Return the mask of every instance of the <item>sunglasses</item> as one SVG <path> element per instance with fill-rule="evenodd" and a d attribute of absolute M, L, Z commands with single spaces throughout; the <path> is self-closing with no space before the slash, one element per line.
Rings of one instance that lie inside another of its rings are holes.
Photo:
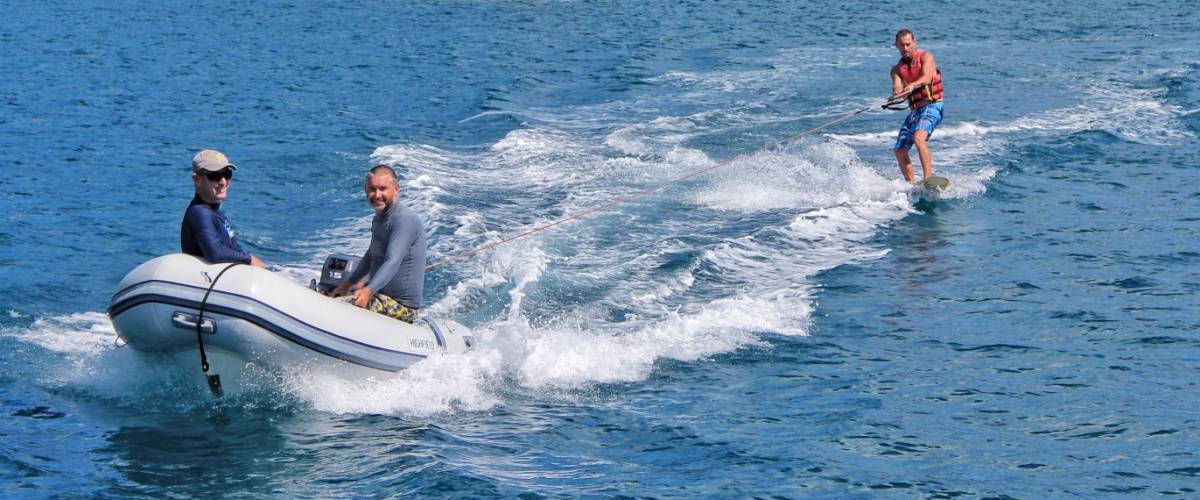
<path fill-rule="evenodd" d="M 218 172 L 207 172 L 201 175 L 207 178 L 211 182 L 218 182 L 222 179 L 228 180 L 232 178 L 234 172 L 230 169 L 225 169 Z"/>

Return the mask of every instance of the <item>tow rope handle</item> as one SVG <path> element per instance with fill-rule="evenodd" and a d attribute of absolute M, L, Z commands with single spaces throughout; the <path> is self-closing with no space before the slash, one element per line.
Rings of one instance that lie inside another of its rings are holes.
<path fill-rule="evenodd" d="M 917 89 L 914 89 L 907 92 L 889 97 L 887 102 L 881 105 L 881 109 L 895 111 L 900 111 L 909 109 L 910 107 L 909 96 Z"/>
<path fill-rule="evenodd" d="M 204 347 L 202 332 L 203 317 L 208 298 L 216 284 L 225 272 L 241 263 L 230 263 L 230 264 L 221 270 L 211 282 L 203 297 L 199 307 L 198 315 L 196 321 L 196 330 L 201 366 L 207 380 L 210 390 L 215 397 L 223 397 L 223 392 L 219 374 L 208 375 L 210 368 Z"/>

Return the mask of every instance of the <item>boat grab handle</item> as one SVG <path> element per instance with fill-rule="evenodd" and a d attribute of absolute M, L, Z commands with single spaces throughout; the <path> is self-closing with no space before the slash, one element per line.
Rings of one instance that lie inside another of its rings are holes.
<path fill-rule="evenodd" d="M 175 311 L 171 318 L 172 324 L 177 327 L 194 331 L 197 329 L 196 320 L 198 316 L 185 313 L 180 311 Z M 202 320 L 200 327 L 201 331 L 206 334 L 216 334 L 216 325 L 214 321 L 206 318 Z"/>

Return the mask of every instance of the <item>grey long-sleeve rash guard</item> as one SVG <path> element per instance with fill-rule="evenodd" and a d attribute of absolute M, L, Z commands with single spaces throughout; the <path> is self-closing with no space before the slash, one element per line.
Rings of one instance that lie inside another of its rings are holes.
<path fill-rule="evenodd" d="M 373 217 L 371 242 L 363 260 L 347 279 L 351 284 L 367 278 L 367 285 L 373 293 L 383 293 L 407 307 L 418 309 L 422 307 L 423 285 L 426 260 L 426 238 L 420 219 L 413 211 L 396 202 L 382 214 L 377 214 Z"/>

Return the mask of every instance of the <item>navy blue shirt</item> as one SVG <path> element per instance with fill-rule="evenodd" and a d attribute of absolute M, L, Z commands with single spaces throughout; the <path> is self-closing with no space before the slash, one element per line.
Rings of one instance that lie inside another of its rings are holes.
<path fill-rule="evenodd" d="M 200 257 L 211 263 L 237 262 L 247 264 L 251 263 L 251 256 L 239 246 L 230 231 L 226 218 L 219 210 L 219 204 L 207 204 L 197 194 L 191 202 L 185 214 L 181 227 L 181 248 L 183 253 Z"/>

